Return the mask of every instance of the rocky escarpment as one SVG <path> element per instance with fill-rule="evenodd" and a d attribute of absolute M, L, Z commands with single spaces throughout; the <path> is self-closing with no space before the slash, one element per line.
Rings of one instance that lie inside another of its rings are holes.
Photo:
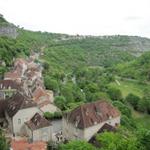
<path fill-rule="evenodd" d="M 16 38 L 18 34 L 17 32 L 17 28 L 13 26 L 1 27 L 0 25 L 0 36 L 8 36 L 14 38 Z"/>
<path fill-rule="evenodd" d="M 18 34 L 17 31 L 17 27 L 15 25 L 11 24 L 4 19 L 3 17 L 4 16 L 0 14 L 0 36 L 6 36 L 14 38 L 16 38 Z"/>

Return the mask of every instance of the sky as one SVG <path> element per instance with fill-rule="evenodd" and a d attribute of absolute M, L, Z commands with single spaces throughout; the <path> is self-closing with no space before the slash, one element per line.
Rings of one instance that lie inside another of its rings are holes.
<path fill-rule="evenodd" d="M 87 35 L 134 35 L 146 37 L 150 37 L 150 0 L 0 0 L 0 13 L 4 15 L 7 20 L 26 29 L 37 31 L 44 31 L 57 33 L 61 33 Z"/>

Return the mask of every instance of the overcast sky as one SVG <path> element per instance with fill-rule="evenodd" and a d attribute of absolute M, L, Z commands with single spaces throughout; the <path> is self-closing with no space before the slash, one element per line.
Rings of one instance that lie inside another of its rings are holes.
<path fill-rule="evenodd" d="M 131 35 L 137 35 L 146 37 L 150 37 L 150 0 L 0 0 L 0 13 L 3 14 L 6 19 L 11 22 L 24 28 L 36 31 L 38 30 L 52 32 L 61 33 L 90 35 L 112 35 L 116 34 Z"/>

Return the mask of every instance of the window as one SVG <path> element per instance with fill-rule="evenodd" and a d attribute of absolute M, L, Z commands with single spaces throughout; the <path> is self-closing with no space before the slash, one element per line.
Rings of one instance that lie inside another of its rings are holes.
<path fill-rule="evenodd" d="M 18 119 L 18 124 L 21 124 L 21 119 Z"/>

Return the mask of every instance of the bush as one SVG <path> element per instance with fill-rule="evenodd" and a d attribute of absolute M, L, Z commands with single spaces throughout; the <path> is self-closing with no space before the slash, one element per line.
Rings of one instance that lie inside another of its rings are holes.
<path fill-rule="evenodd" d="M 59 109 L 64 110 L 66 108 L 67 102 L 64 96 L 56 96 L 54 102 L 58 108 L 61 108 Z"/>
<path fill-rule="evenodd" d="M 114 100 L 122 100 L 123 99 L 121 91 L 118 89 L 113 87 L 109 87 L 108 89 L 108 93 L 111 99 Z"/>
<path fill-rule="evenodd" d="M 131 93 L 129 93 L 126 98 L 126 101 L 132 105 L 135 110 L 139 109 L 138 108 L 138 104 L 140 100 L 140 97 L 137 96 Z"/>
<path fill-rule="evenodd" d="M 48 119 L 58 119 L 62 118 L 62 112 L 56 112 L 52 113 L 48 112 L 45 112 L 44 115 L 45 118 Z"/>

